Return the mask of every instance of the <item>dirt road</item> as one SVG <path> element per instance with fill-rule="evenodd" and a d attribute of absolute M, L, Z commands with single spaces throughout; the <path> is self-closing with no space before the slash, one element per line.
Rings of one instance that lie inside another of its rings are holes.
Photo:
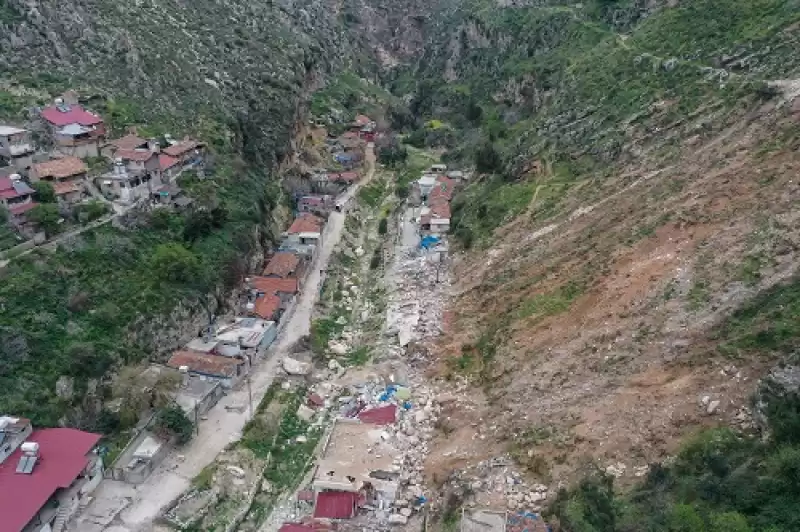
<path fill-rule="evenodd" d="M 172 452 L 145 483 L 136 487 L 119 481 L 105 480 L 93 494 L 94 500 L 71 524 L 68 529 L 84 532 L 143 532 L 157 529 L 153 522 L 163 507 L 187 489 L 192 479 L 228 445 L 240 438 L 242 429 L 249 417 L 248 408 L 242 408 L 240 412 L 225 407 L 240 407 L 248 404 L 248 389 L 244 386 L 226 395 L 207 415 L 207 419 L 200 422 L 199 433 L 188 446 Z M 332 212 L 328 220 L 323 235 L 323 243 L 293 313 L 278 339 L 268 351 L 264 361 L 251 373 L 251 386 L 254 405 L 259 402 L 273 381 L 281 359 L 298 339 L 309 333 L 312 311 L 319 293 L 321 278 L 320 271 L 326 268 L 332 251 L 340 239 L 347 213 Z M 336 200 L 344 204 L 357 193 L 359 187 L 371 180 L 375 170 L 374 150 L 371 145 L 366 149 L 366 177 Z"/>

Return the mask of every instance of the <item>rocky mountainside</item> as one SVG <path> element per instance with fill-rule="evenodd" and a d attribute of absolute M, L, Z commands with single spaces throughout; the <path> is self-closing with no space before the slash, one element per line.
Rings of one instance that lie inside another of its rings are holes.
<path fill-rule="evenodd" d="M 135 215 L 121 220 L 121 230 L 107 226 L 64 243 L 55 253 L 38 253 L 13 261 L 6 269 L 0 290 L 2 339 L 0 345 L 1 409 L 30 417 L 38 424 L 66 423 L 96 430 L 115 431 L 117 421 L 101 409 L 110 392 L 106 378 L 119 364 L 158 358 L 198 332 L 213 313 L 225 313 L 228 296 L 241 277 L 254 269 L 282 227 L 288 211 L 279 176 L 305 139 L 301 125 L 307 121 L 311 94 L 344 69 L 364 76 L 373 71 L 372 53 L 353 36 L 344 3 L 313 0 L 297 2 L 71 2 L 5 0 L 0 3 L 0 118 L 5 123 L 28 125 L 28 109 L 49 103 L 64 90 L 75 89 L 90 108 L 101 113 L 116 136 L 135 126 L 143 136 L 192 134 L 209 144 L 213 157 L 203 181 L 188 177 L 180 183 L 207 211 L 176 215 Z M 181 273 L 164 275 L 163 266 L 171 263 Z"/>
<path fill-rule="evenodd" d="M 720 427 L 770 432 L 769 423 L 751 417 L 751 397 L 767 370 L 800 346 L 798 326 L 797 151 L 800 146 L 800 61 L 795 51 L 800 41 L 800 3 L 789 1 L 565 2 L 553 1 L 497 3 L 477 0 L 430 20 L 429 43 L 414 68 L 393 73 L 393 89 L 407 93 L 416 121 L 409 124 L 409 141 L 445 149 L 444 159 L 475 164 L 478 177 L 454 200 L 452 228 L 464 251 L 455 258 L 451 330 L 440 347 L 440 376 L 469 379 L 475 390 L 473 407 L 451 410 L 451 429 L 428 464 L 427 472 L 437 477 L 508 450 L 535 480 L 557 488 L 583 476 L 591 463 L 629 487 L 648 475 L 648 464 L 671 460 L 699 428 Z M 679 488 L 677 501 L 695 504 L 699 525 L 667 528 L 668 514 L 634 506 L 623 527 L 608 526 L 592 494 L 606 493 L 606 484 L 588 485 L 584 498 L 565 499 L 558 512 L 567 530 L 643 530 L 645 520 L 657 530 L 702 530 L 713 521 L 698 492 L 707 464 L 697 457 L 720 452 L 711 436 L 663 477 L 647 478 L 648 502 Z M 766 518 L 740 500 L 720 495 L 726 508 L 744 511 L 753 529 L 791 530 L 791 517 Z M 740 449 L 727 467 L 746 464 L 748 454 Z M 767 487 L 752 487 L 766 500 Z"/>

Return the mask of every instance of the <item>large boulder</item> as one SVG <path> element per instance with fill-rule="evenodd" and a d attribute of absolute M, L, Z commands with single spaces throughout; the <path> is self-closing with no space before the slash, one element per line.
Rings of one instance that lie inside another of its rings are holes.
<path fill-rule="evenodd" d="M 310 373 L 312 369 L 311 363 L 307 362 L 300 361 L 293 358 L 287 356 L 283 358 L 282 363 L 282 367 L 288 374 L 293 375 L 306 375 Z"/>

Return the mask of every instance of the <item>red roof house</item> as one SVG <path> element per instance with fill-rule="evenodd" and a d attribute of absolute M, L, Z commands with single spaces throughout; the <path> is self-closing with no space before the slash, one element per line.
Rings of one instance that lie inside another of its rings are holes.
<path fill-rule="evenodd" d="M 397 405 L 392 404 L 384 406 L 365 410 L 357 414 L 357 418 L 363 422 L 376 425 L 390 425 L 396 423 Z"/>
<path fill-rule="evenodd" d="M 288 234 L 311 233 L 321 233 L 324 224 L 322 219 L 312 214 L 306 213 L 302 213 L 296 217 L 293 223 L 287 231 Z"/>
<path fill-rule="evenodd" d="M 269 261 L 263 273 L 263 277 L 271 277 L 286 278 L 296 274 L 299 263 L 299 257 L 293 253 L 289 252 L 278 252 Z"/>
<path fill-rule="evenodd" d="M 196 351 L 186 350 L 181 350 L 175 352 L 167 363 L 167 366 L 177 369 L 186 366 L 190 372 L 211 377 L 227 379 L 232 378 L 237 376 L 239 372 L 239 367 L 243 362 L 239 359 L 223 356 L 210 355 Z"/>
<path fill-rule="evenodd" d="M 314 518 L 341 519 L 349 519 L 355 516 L 357 509 L 358 497 L 358 493 L 338 491 L 323 491 L 318 494 L 313 514 Z"/>
<path fill-rule="evenodd" d="M 83 474 L 90 462 L 89 455 L 102 436 L 70 428 L 36 429 L 26 441 L 39 443 L 38 457 L 29 474 L 17 473 L 17 468 L 24 453 L 19 448 L 0 464 L 0 528 L 4 531 L 19 531 L 24 529 L 37 515 L 59 489 L 70 487 L 79 476 Z"/>
<path fill-rule="evenodd" d="M 250 286 L 255 289 L 266 294 L 277 294 L 279 293 L 294 294 L 298 292 L 298 283 L 296 278 L 290 277 L 285 278 L 269 277 L 263 277 L 258 276 L 250 278 Z"/>
<path fill-rule="evenodd" d="M 279 310 L 281 306 L 281 298 L 275 294 L 265 294 L 257 298 L 254 304 L 254 307 L 251 313 L 265 320 L 271 321 L 275 321 Z"/>
<path fill-rule="evenodd" d="M 60 104 L 47 107 L 41 111 L 42 118 L 51 126 L 60 128 L 70 124 L 78 124 L 84 126 L 103 126 L 103 120 L 100 116 L 86 110 L 80 104 Z"/>
<path fill-rule="evenodd" d="M 146 148 L 148 144 L 147 140 L 139 137 L 133 134 L 129 134 L 117 139 L 109 140 L 109 144 L 117 149 L 132 150 L 139 148 Z"/>
<path fill-rule="evenodd" d="M 174 167 L 180 163 L 178 159 L 163 153 L 159 154 L 159 164 L 162 171 L 168 170 Z"/>
<path fill-rule="evenodd" d="M 339 174 L 335 182 L 339 182 L 347 184 L 351 184 L 358 180 L 358 173 L 349 171 L 347 172 L 343 172 Z"/>

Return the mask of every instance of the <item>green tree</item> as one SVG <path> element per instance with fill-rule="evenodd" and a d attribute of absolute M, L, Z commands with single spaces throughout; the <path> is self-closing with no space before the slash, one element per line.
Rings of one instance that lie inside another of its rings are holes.
<path fill-rule="evenodd" d="M 174 403 L 172 403 L 160 410 L 156 418 L 155 427 L 157 431 L 165 438 L 170 438 L 175 437 L 178 444 L 184 444 L 191 440 L 194 429 L 194 424 L 187 416 L 181 407 Z"/>
<path fill-rule="evenodd" d="M 705 524 L 702 517 L 699 515 L 693 506 L 684 504 L 678 504 L 671 509 L 668 518 L 668 528 L 669 532 L 702 532 L 706 530 Z"/>
<path fill-rule="evenodd" d="M 44 230 L 48 237 L 57 233 L 59 228 L 60 214 L 57 206 L 53 204 L 40 204 L 31 209 L 27 215 L 28 219 Z"/>
<path fill-rule="evenodd" d="M 727 512 L 711 515 L 710 532 L 752 532 L 752 529 L 743 515 L 737 512 Z"/>
<path fill-rule="evenodd" d="M 483 108 L 471 99 L 467 106 L 466 110 L 465 115 L 468 120 L 474 124 L 479 123 L 482 117 L 483 113 Z"/>
<path fill-rule="evenodd" d="M 381 236 L 382 235 L 386 234 L 388 230 L 388 222 L 387 218 L 381 218 L 378 228 L 378 232 Z"/>
<path fill-rule="evenodd" d="M 487 142 L 475 152 L 475 163 L 477 171 L 481 173 L 497 173 L 502 167 L 502 160 L 499 153 L 492 143 Z"/>
<path fill-rule="evenodd" d="M 171 243 L 158 245 L 150 259 L 150 265 L 153 272 L 156 276 L 162 280 L 181 283 L 187 283 L 193 281 L 195 277 L 200 272 L 200 264 L 198 258 L 193 252 L 181 245 L 176 243 Z"/>
<path fill-rule="evenodd" d="M 34 200 L 40 203 L 56 203 L 56 196 L 52 184 L 46 181 L 39 181 L 32 184 L 32 187 L 35 191 Z"/>

